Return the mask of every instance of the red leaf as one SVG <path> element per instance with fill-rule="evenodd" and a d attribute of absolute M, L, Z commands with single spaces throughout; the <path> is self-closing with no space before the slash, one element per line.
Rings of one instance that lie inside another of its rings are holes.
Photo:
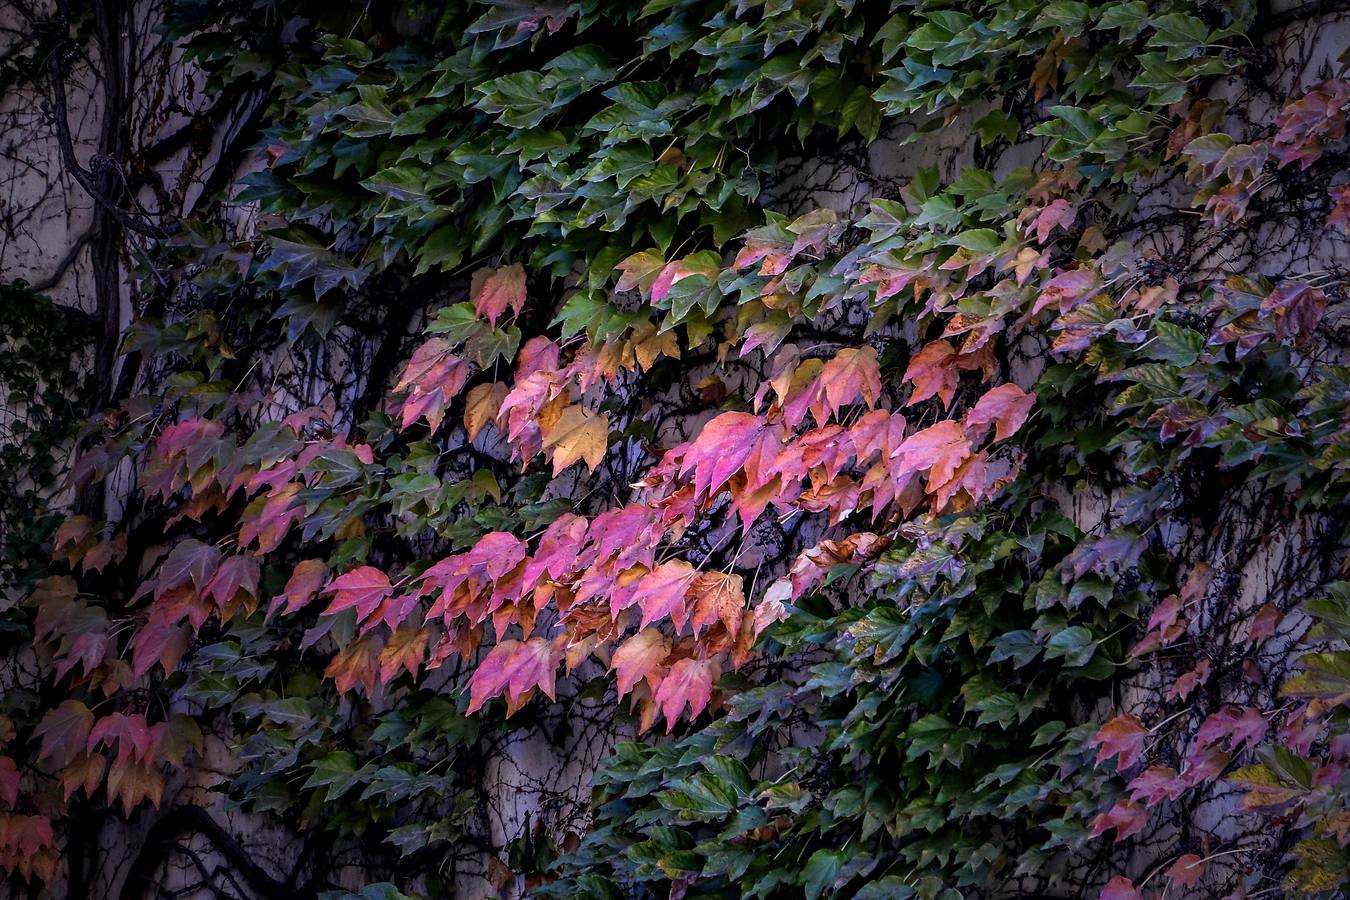
<path fill-rule="evenodd" d="M 216 548 L 194 539 L 188 539 L 176 545 L 160 567 L 156 581 L 157 590 L 162 592 L 189 582 L 200 592 L 206 587 L 217 567 L 221 554 Z"/>
<path fill-rule="evenodd" d="M 991 423 L 995 424 L 995 440 L 1003 440 L 1015 434 L 1026 420 L 1036 400 L 1036 394 L 1025 392 L 1015 384 L 1008 383 L 994 388 L 983 395 L 966 416 L 967 426 L 986 426 Z"/>
<path fill-rule="evenodd" d="M 1263 739 L 1268 729 L 1268 724 L 1258 709 L 1241 707 L 1229 704 L 1207 718 L 1196 732 L 1195 739 L 1197 746 L 1208 747 L 1222 742 L 1235 752 L 1244 744 L 1252 748 Z"/>
<path fill-rule="evenodd" d="M 655 703 L 659 706 L 667 722 L 666 734 L 670 733 L 676 721 L 687 705 L 690 710 L 690 717 L 695 718 L 705 709 L 710 701 L 713 677 L 710 661 L 687 658 L 675 663 L 662 681 L 654 696 Z"/>
<path fill-rule="evenodd" d="M 14 760 L 7 756 L 0 756 L 0 800 L 12 809 L 17 803 L 20 780 L 20 776 Z"/>
<path fill-rule="evenodd" d="M 728 634 L 734 636 L 739 632 L 745 609 L 744 586 L 742 576 L 719 572 L 699 573 L 688 590 L 694 601 L 694 611 L 690 622 L 695 635 L 702 629 L 718 621 L 722 622 Z"/>
<path fill-rule="evenodd" d="M 356 607 L 358 622 L 366 619 L 393 590 L 390 580 L 382 571 L 370 566 L 363 566 L 338 577 L 324 589 L 324 593 L 335 593 L 334 599 L 323 615 L 335 615 L 347 609 Z"/>
<path fill-rule="evenodd" d="M 1120 772 L 1130 768 L 1142 755 L 1145 741 L 1149 733 L 1134 714 L 1121 714 L 1104 724 L 1095 737 L 1088 742 L 1088 747 L 1099 746 L 1096 762 L 1098 766 L 1111 756 L 1117 757 L 1116 771 Z"/>
<path fill-rule="evenodd" d="M 325 671 L 325 676 L 333 679 L 339 691 L 345 693 L 351 690 L 359 684 L 365 687 L 368 694 L 374 693 L 378 671 L 380 644 L 373 636 L 368 635 L 358 638 L 340 651 L 330 662 Z"/>
<path fill-rule="evenodd" d="M 156 663 L 160 664 L 166 675 L 173 672 L 186 650 L 190 639 L 189 631 L 178 622 L 159 616 L 152 616 L 150 620 L 138 630 L 133 640 L 132 655 L 132 671 L 137 678 L 146 675 Z"/>
<path fill-rule="evenodd" d="M 1147 768 L 1132 780 L 1127 787 L 1133 799 L 1154 806 L 1166 799 L 1174 800 L 1180 797 L 1190 786 L 1182 779 L 1178 778 L 1175 770 L 1170 767 L 1154 765 Z"/>
<path fill-rule="evenodd" d="M 895 453 L 903 468 L 912 471 L 927 471 L 930 484 L 945 484 L 957 469 L 971 454 L 971 445 L 959 423 L 953 420 L 944 420 L 909 436 Z"/>
<path fill-rule="evenodd" d="M 526 277 L 523 265 L 516 263 L 498 269 L 482 268 L 474 273 L 471 280 L 470 295 L 478 315 L 485 318 L 494 326 L 499 316 L 509 307 L 518 315 L 523 307 L 526 299 Z"/>
<path fill-rule="evenodd" d="M 254 557 L 243 554 L 228 556 L 220 564 L 215 575 L 202 593 L 204 597 L 208 597 L 214 600 L 218 606 L 224 607 L 241 591 L 250 597 L 256 599 L 260 570 L 258 562 Z"/>
<path fill-rule="evenodd" d="M 405 628 L 394 631 L 388 642 L 379 654 L 380 665 L 379 674 L 381 683 L 388 684 L 400 669 L 406 669 L 415 679 L 424 659 L 429 636 L 425 629 Z"/>
<path fill-rule="evenodd" d="M 1123 876 L 1115 876 L 1105 886 L 1099 896 L 1099 900 L 1143 900 L 1141 893 L 1135 887 L 1133 882 Z"/>
<path fill-rule="evenodd" d="M 832 415 L 837 415 L 840 409 L 855 402 L 861 397 L 869 408 L 874 407 L 881 396 L 881 383 L 876 352 L 870 345 L 855 349 L 844 349 L 837 352 L 834 357 L 824 364 L 819 376 L 825 406 Z M 818 424 L 826 424 L 822 419 Z"/>
<path fill-rule="evenodd" d="M 508 715 L 515 711 L 535 688 L 542 690 L 550 699 L 554 699 L 556 671 L 562 655 L 559 646 L 553 641 L 540 637 L 523 642 L 511 640 L 499 642 L 478 667 L 470 680 L 471 698 L 468 710 L 470 714 L 476 711 L 489 699 L 508 688 Z"/>
<path fill-rule="evenodd" d="M 695 494 L 701 497 L 715 495 L 746 462 L 762 437 L 773 439 L 764 418 L 749 413 L 739 412 L 725 412 L 709 421 L 687 449 L 680 471 L 681 476 L 693 470 Z"/>
<path fill-rule="evenodd" d="M 1143 830 L 1149 820 L 1149 813 L 1142 805 L 1131 800 L 1121 800 L 1111 810 L 1098 816 L 1094 822 L 1089 837 L 1096 838 L 1112 827 L 1117 831 L 1115 841 L 1119 842 Z"/>
<path fill-rule="evenodd" d="M 1254 645 L 1259 645 L 1274 634 L 1284 615 L 1273 603 L 1268 602 L 1260 608 L 1248 626 L 1247 641 Z"/>
<path fill-rule="evenodd" d="M 1189 887 L 1195 886 L 1204 875 L 1205 863 L 1197 854 L 1186 854 L 1179 857 L 1166 871 L 1166 876 L 1174 884 Z"/>
<path fill-rule="evenodd" d="M 117 747 L 117 762 L 121 764 L 131 759 L 145 760 L 151 748 L 151 737 L 148 731 L 145 716 L 138 714 L 131 715 L 118 712 L 109 715 L 99 720 L 93 727 L 83 748 L 87 752 L 93 752 L 100 743 L 112 747 L 115 743 Z"/>
<path fill-rule="evenodd" d="M 1044 245 L 1051 231 L 1058 226 L 1068 230 L 1077 215 L 1073 206 L 1066 200 L 1061 198 L 1055 200 L 1039 212 L 1033 224 L 1038 243 Z"/>
<path fill-rule="evenodd" d="M 535 554 L 526 567 L 523 577 L 527 583 L 534 584 L 544 575 L 556 580 L 572 574 L 588 529 L 588 524 L 585 518 L 566 512 L 551 523 L 540 540 Z"/>
<path fill-rule="evenodd" d="M 489 578 L 494 580 L 502 578 L 517 566 L 526 557 L 527 547 L 520 539 L 507 532 L 496 531 L 485 534 L 465 556 L 465 562 L 470 568 L 483 570 Z"/>
<path fill-rule="evenodd" d="M 911 406 L 936 395 L 941 399 L 944 407 L 950 406 L 960 379 L 960 370 L 953 364 L 957 358 L 956 350 L 950 342 L 938 339 L 929 343 L 912 357 L 902 379 L 913 384 L 913 391 L 905 406 Z"/>
<path fill-rule="evenodd" d="M 640 603 L 643 613 L 640 627 L 645 628 L 654 621 L 667 617 L 675 621 L 677 627 L 682 626 L 688 615 L 686 604 L 686 594 L 697 572 L 689 563 L 681 560 L 673 560 L 662 564 L 644 576 L 635 589 L 632 602 Z"/>
<path fill-rule="evenodd" d="M 286 584 L 283 593 L 274 598 L 269 608 L 269 615 L 281 605 L 283 614 L 289 615 L 298 611 L 312 601 L 322 587 L 327 578 L 327 566 L 322 560 L 308 559 L 297 564 Z"/>

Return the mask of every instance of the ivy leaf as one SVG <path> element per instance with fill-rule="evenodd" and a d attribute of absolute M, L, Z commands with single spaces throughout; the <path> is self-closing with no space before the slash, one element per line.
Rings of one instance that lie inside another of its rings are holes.
<path fill-rule="evenodd" d="M 667 721 L 666 733 L 669 734 L 678 718 L 687 706 L 690 712 L 690 718 L 696 718 L 707 706 L 711 697 L 713 677 L 711 661 L 687 658 L 678 661 L 672 666 L 670 671 L 663 679 L 653 698 Z"/>
<path fill-rule="evenodd" d="M 636 684 L 658 668 L 671 650 L 671 640 L 655 628 L 647 627 L 627 639 L 614 651 L 610 666 L 617 676 L 618 695 L 622 697 L 631 691 Z"/>
<path fill-rule="evenodd" d="M 1099 747 L 1096 763 L 1099 767 L 1104 761 L 1112 756 L 1116 756 L 1116 771 L 1123 771 L 1132 767 L 1142 755 L 1145 741 L 1149 733 L 1142 725 L 1138 717 L 1132 714 L 1121 714 L 1107 722 L 1088 743 L 1088 747 Z"/>
<path fill-rule="evenodd" d="M 605 415 L 596 413 L 583 405 L 575 404 L 563 410 L 557 421 L 543 433 L 543 449 L 551 452 L 554 477 L 577 461 L 584 461 L 591 472 L 600 467 L 608 447 L 609 423 Z"/>
<path fill-rule="evenodd" d="M 1055 633 L 1046 644 L 1046 659 L 1064 658 L 1066 665 L 1073 667 L 1085 666 L 1092 658 L 1095 653 L 1098 643 L 1094 638 L 1091 630 L 1083 626 L 1072 626 Z"/>
<path fill-rule="evenodd" d="M 477 314 L 495 327 L 497 320 L 508 307 L 518 316 L 526 302 L 526 278 L 523 265 L 516 263 L 498 269 L 482 268 L 474 272 L 471 281 L 470 294 Z"/>
<path fill-rule="evenodd" d="M 1026 420 L 1036 400 L 1036 394 L 1025 392 L 1015 384 L 1009 383 L 994 388 L 983 395 L 967 415 L 966 425 L 978 427 L 995 424 L 995 440 L 1004 440 L 1014 435 Z"/>
<path fill-rule="evenodd" d="M 322 615 L 332 616 L 352 608 L 356 609 L 358 621 L 364 621 L 394 590 L 386 574 L 372 566 L 363 566 L 346 573 L 333 580 L 323 589 L 323 593 L 331 593 L 335 595 L 332 602 Z"/>

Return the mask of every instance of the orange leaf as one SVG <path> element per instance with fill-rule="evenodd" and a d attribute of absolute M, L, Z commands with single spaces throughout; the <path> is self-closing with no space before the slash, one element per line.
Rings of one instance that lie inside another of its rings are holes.
<path fill-rule="evenodd" d="M 469 440 L 473 441 L 487 424 L 495 422 L 503 400 L 508 392 L 507 385 L 498 382 L 476 385 L 467 393 L 464 421 Z"/>
<path fill-rule="evenodd" d="M 387 685 L 399 670 L 405 668 L 415 678 L 424 658 L 429 636 L 423 628 L 403 628 L 393 632 L 387 643 L 379 654 L 380 666 L 379 673 L 381 682 Z"/>
<path fill-rule="evenodd" d="M 557 476 L 562 471 L 579 460 L 584 461 L 590 471 L 594 471 L 602 462 L 608 446 L 609 423 L 607 417 L 580 405 L 572 405 L 563 410 L 557 421 L 543 433 L 543 450 L 552 450 L 553 475 Z"/>
<path fill-rule="evenodd" d="M 966 417 L 967 426 L 981 427 L 993 423 L 995 427 L 995 440 L 1003 440 L 1015 434 L 1026 420 L 1036 400 L 1036 394 L 1025 392 L 1015 384 L 1009 383 L 991 389 L 980 398 Z"/>
<path fill-rule="evenodd" d="M 631 691 L 636 684 L 659 667 L 672 648 L 670 639 L 655 628 L 643 629 L 623 642 L 614 652 L 611 666 L 617 676 L 618 695 L 622 697 Z"/>

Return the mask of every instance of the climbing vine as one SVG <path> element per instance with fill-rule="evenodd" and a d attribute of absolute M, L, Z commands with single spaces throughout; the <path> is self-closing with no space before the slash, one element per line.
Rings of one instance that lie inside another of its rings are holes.
<path fill-rule="evenodd" d="M 246 99 L 254 146 L 217 164 L 229 180 L 182 216 L 155 215 L 83 181 L 124 236 L 121 266 L 134 313 L 94 417 L 77 441 L 54 419 L 24 441 L 35 459 L 72 445 L 71 489 L 103 500 L 76 506 L 50 537 L 51 571 L 2 622 L 16 638 L 0 727 L 0 867 L 31 886 L 73 879 L 83 809 L 203 831 L 256 891 L 277 896 L 358 886 L 369 896 L 515 888 L 544 896 L 871 897 L 1252 895 L 1269 890 L 1334 896 L 1349 872 L 1350 593 L 1343 576 L 1350 406 L 1345 336 L 1349 84 L 1342 12 L 1311 7 L 1280 15 L 1254 2 L 869 2 L 709 0 L 361 4 L 175 1 L 159 23 L 209 92 Z M 167 814 L 205 756 L 230 760 L 216 796 L 299 836 L 304 847 L 281 877 L 260 870 L 198 813 Z M 523 822 L 495 811 L 492 779 L 529 733 L 595 772 L 592 799 L 539 775 Z M 85 40 L 86 18 L 60 3 L 41 33 L 61 45 Z M 1312 62 L 1288 72 L 1272 35 L 1306 43 Z M 44 89 L 66 92 L 66 55 L 52 54 Z M 137 856 L 133 883 L 149 889 L 160 859 Z M 78 337 L 52 329 L 59 358 Z"/>

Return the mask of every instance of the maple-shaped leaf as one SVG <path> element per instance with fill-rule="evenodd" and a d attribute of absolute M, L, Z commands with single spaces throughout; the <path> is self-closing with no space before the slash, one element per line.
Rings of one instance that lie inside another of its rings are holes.
<path fill-rule="evenodd" d="M 1121 714 L 1104 724 L 1095 736 L 1087 742 L 1088 747 L 1099 747 L 1096 763 L 1099 766 L 1112 756 L 1116 756 L 1116 771 L 1121 772 L 1131 767 L 1142 755 L 1149 731 L 1144 728 L 1138 717 L 1132 714 Z"/>
<path fill-rule="evenodd" d="M 1088 837 L 1094 838 L 1099 836 L 1107 830 L 1114 828 L 1116 832 L 1115 842 L 1120 842 L 1143 830 L 1149 819 L 1149 811 L 1140 804 L 1131 800 L 1121 800 L 1105 813 L 1101 814 L 1094 821 Z"/>
<path fill-rule="evenodd" d="M 698 574 L 688 590 L 694 601 L 694 607 L 691 619 L 691 626 L 696 636 L 701 629 L 721 620 L 730 636 L 739 632 L 745 609 L 744 583 L 741 576 L 722 572 L 705 572 Z"/>
<path fill-rule="evenodd" d="M 21 856 L 32 856 L 53 845 L 54 837 L 50 819 L 44 815 L 26 816 L 0 813 L 0 848 L 15 848 Z"/>
<path fill-rule="evenodd" d="M 1166 877 L 1175 885 L 1194 887 L 1204 875 L 1206 861 L 1196 854 L 1181 855 L 1165 872 Z"/>
<path fill-rule="evenodd" d="M 938 339 L 927 344 L 911 358 L 902 378 L 913 385 L 913 391 L 905 406 L 911 406 L 934 396 L 939 396 L 945 408 L 950 406 L 960 379 L 960 371 L 954 363 L 958 357 L 955 347 L 949 341 Z"/>
<path fill-rule="evenodd" d="M 1149 806 L 1154 806 L 1166 799 L 1176 801 L 1189 787 L 1184 780 L 1179 778 L 1174 768 L 1160 765 L 1152 765 L 1135 777 L 1127 787 L 1133 800 L 1143 802 Z"/>
<path fill-rule="evenodd" d="M 400 669 L 406 669 L 415 679 L 424 659 L 429 636 L 425 629 L 417 628 L 400 628 L 393 632 L 379 655 L 380 666 L 379 675 L 381 683 L 387 684 L 396 676 Z"/>
<path fill-rule="evenodd" d="M 1105 885 L 1097 900 L 1143 900 L 1142 896 L 1131 880 L 1123 876 L 1115 876 Z"/>
<path fill-rule="evenodd" d="M 526 557 L 527 547 L 523 541 L 508 532 L 497 531 L 488 533 L 478 540 L 465 556 L 465 565 L 472 569 L 479 569 L 492 579 L 500 579 L 514 569 Z"/>
<path fill-rule="evenodd" d="M 274 598 L 269 606 L 269 616 L 280 607 L 283 614 L 290 615 L 305 607 L 314 599 L 327 580 L 328 568 L 322 560 L 308 559 L 297 564 L 280 595 Z"/>
<path fill-rule="evenodd" d="M 471 389 L 466 396 L 464 419 L 465 428 L 470 442 L 476 439 L 486 425 L 496 422 L 503 401 L 509 390 L 507 385 L 497 382 L 478 385 Z"/>
<path fill-rule="evenodd" d="M 526 274 L 522 264 L 516 263 L 495 269 L 479 268 L 471 278 L 470 297 L 479 316 L 485 318 L 495 327 L 497 320 L 508 307 L 518 316 L 526 301 Z"/>
<path fill-rule="evenodd" d="M 1195 734 L 1196 743 L 1200 746 L 1211 746 L 1222 742 L 1235 752 L 1244 744 L 1253 748 L 1264 738 L 1269 725 L 1258 709 L 1228 704 L 1215 713 L 1207 717 Z"/>
<path fill-rule="evenodd" d="M 401 427 L 406 429 L 419 418 L 425 418 L 433 431 L 438 429 L 443 419 L 446 408 L 462 389 L 468 377 L 468 363 L 454 352 L 449 341 L 441 337 L 432 337 L 425 342 L 414 352 L 395 387 L 396 391 L 409 391 L 402 405 Z"/>
<path fill-rule="evenodd" d="M 678 718 L 687 706 L 690 711 L 690 717 L 695 718 L 706 708 L 710 700 L 713 681 L 712 661 L 687 658 L 676 662 L 662 680 L 654 696 L 655 703 L 659 707 L 667 722 L 666 733 L 669 734 Z"/>
<path fill-rule="evenodd" d="M 471 700 L 467 711 L 471 714 L 479 709 L 490 698 L 500 693 L 504 688 L 508 690 L 508 716 L 519 708 L 536 687 L 551 699 L 555 699 L 555 681 L 557 668 L 563 657 L 559 643 L 539 636 L 523 642 L 512 640 L 500 642 L 478 666 L 470 680 Z"/>
<path fill-rule="evenodd" d="M 34 736 L 41 739 L 39 758 L 51 760 L 62 768 L 84 749 L 95 722 L 95 716 L 84 703 L 73 699 L 67 699 L 45 714 L 34 730 Z"/>
<path fill-rule="evenodd" d="M 1008 383 L 993 388 L 984 394 L 967 414 L 966 419 L 967 426 L 982 429 L 992 423 L 995 427 L 995 440 L 1003 440 L 1015 434 L 1026 420 L 1036 400 L 1036 394 L 1026 392 L 1014 384 Z"/>
<path fill-rule="evenodd" d="M 561 349 L 556 342 L 543 335 L 530 338 L 525 342 L 518 352 L 514 371 L 516 380 L 522 380 L 537 372 L 553 372 L 558 369 Z"/>
<path fill-rule="evenodd" d="M 894 453 L 902 468 L 912 471 L 927 471 L 930 484 L 943 484 L 949 481 L 961 464 L 971 455 L 972 449 L 970 442 L 960 424 L 953 420 L 944 420 L 910 435 Z"/>
<path fill-rule="evenodd" d="M 763 417 L 743 412 L 724 412 L 705 424 L 695 439 L 687 447 L 680 470 L 681 477 L 693 470 L 695 495 L 700 496 L 714 496 L 747 461 L 769 428 Z"/>
<path fill-rule="evenodd" d="M 225 607 L 240 591 L 251 598 L 256 599 L 260 574 L 260 565 L 255 557 L 245 554 L 230 555 L 222 560 L 210 582 L 202 592 L 202 596 L 212 598 L 218 606 Z"/>
<path fill-rule="evenodd" d="M 365 635 L 352 642 L 335 655 L 325 670 L 325 677 L 332 678 L 339 692 L 345 693 L 353 689 L 358 685 L 364 686 L 368 694 L 374 693 L 377 680 L 381 645 L 373 635 Z"/>
<path fill-rule="evenodd" d="M 577 404 L 565 408 L 555 423 L 544 432 L 542 448 L 546 451 L 551 451 L 554 477 L 578 460 L 584 461 L 590 471 L 594 471 L 602 462 L 608 446 L 609 426 L 608 418 L 603 414 L 596 413 L 584 406 Z"/>
<path fill-rule="evenodd" d="M 166 675 L 174 671 L 187 649 L 191 636 L 189 630 L 182 623 L 159 616 L 152 616 L 136 633 L 132 642 L 132 672 L 137 678 L 145 676 L 158 662 Z"/>
<path fill-rule="evenodd" d="M 1096 271 L 1090 268 L 1081 268 L 1061 272 L 1052 277 L 1042 288 L 1031 310 L 1033 315 L 1046 307 L 1055 306 L 1061 314 L 1067 313 L 1096 293 L 1098 278 Z"/>
<path fill-rule="evenodd" d="M 1057 227 L 1067 229 L 1071 227 L 1076 217 L 1076 209 L 1068 200 L 1061 198 L 1053 201 L 1038 212 L 1032 226 L 1036 234 L 1037 242 L 1044 245 L 1052 231 Z"/>
<path fill-rule="evenodd" d="M 18 798 L 20 782 L 20 775 L 16 764 L 13 759 L 7 756 L 0 756 L 0 801 L 11 808 L 16 806 Z"/>
<path fill-rule="evenodd" d="M 825 405 L 831 415 L 837 416 L 840 409 L 862 399 L 869 408 L 875 407 L 881 395 L 881 382 L 876 351 L 870 345 L 854 349 L 841 349 L 824 365 L 818 377 Z M 824 425 L 825 421 L 818 416 L 818 424 Z"/>
<path fill-rule="evenodd" d="M 1249 624 L 1246 639 L 1250 644 L 1259 645 L 1274 634 L 1284 616 L 1281 612 L 1272 602 L 1266 602 L 1258 611 Z"/>
<path fill-rule="evenodd" d="M 323 589 L 323 593 L 334 593 L 334 599 L 323 615 L 335 615 L 347 609 L 356 608 L 358 621 L 364 621 L 393 590 L 387 574 L 371 566 L 362 566 L 336 578 Z"/>
<path fill-rule="evenodd" d="M 219 563 L 221 555 L 218 549 L 195 539 L 188 539 L 176 545 L 161 565 L 156 580 L 156 590 L 165 591 L 190 582 L 199 592 L 207 586 Z"/>
<path fill-rule="evenodd" d="M 633 600 L 641 605 L 642 617 L 639 628 L 645 628 L 654 621 L 669 617 L 680 627 L 687 618 L 686 594 L 697 573 L 693 566 L 682 560 L 672 560 L 658 566 L 643 577 L 634 590 Z"/>
<path fill-rule="evenodd" d="M 649 297 L 653 283 L 666 264 L 664 258 L 658 250 L 644 250 L 633 254 L 618 263 L 614 269 L 621 274 L 615 285 L 615 291 L 621 293 L 637 288 L 644 297 Z"/>
<path fill-rule="evenodd" d="M 77 790 L 83 789 L 86 796 L 91 796 L 103 780 L 108 761 L 104 755 L 97 753 L 92 754 L 81 752 L 61 773 L 64 800 L 68 803 Z"/>
<path fill-rule="evenodd" d="M 1211 663 L 1208 657 L 1201 659 L 1192 670 L 1178 677 L 1166 694 L 1169 700 L 1185 699 L 1198 687 L 1207 681 L 1211 670 Z"/>
<path fill-rule="evenodd" d="M 101 744 L 117 747 L 117 760 L 121 762 L 131 759 L 145 759 L 151 747 L 151 740 L 146 720 L 144 715 L 115 712 L 98 720 L 90 732 L 84 750 L 91 753 Z"/>
<path fill-rule="evenodd" d="M 277 548 L 293 524 L 305 515 L 304 503 L 296 501 L 301 484 L 291 483 L 272 491 L 261 505 L 255 509 L 256 500 L 245 512 L 239 534 L 239 547 L 245 547 L 256 540 L 258 552 L 262 554 L 271 552 Z"/>
<path fill-rule="evenodd" d="M 588 522 L 584 518 L 571 513 L 565 513 L 550 524 L 540 539 L 535 553 L 528 563 L 522 577 L 527 583 L 535 584 L 544 574 L 553 579 L 561 579 L 573 573 L 588 530 Z"/>
<path fill-rule="evenodd" d="M 106 789 L 110 801 L 115 799 L 120 802 L 125 814 L 129 816 L 136 807 L 148 799 L 158 809 L 165 785 L 164 775 L 157 767 L 119 757 L 108 769 Z"/>
<path fill-rule="evenodd" d="M 669 653 L 672 645 L 670 639 L 657 628 L 647 627 L 628 638 L 614 651 L 610 666 L 617 676 L 618 696 L 622 697 L 630 692 L 637 683 L 659 668 Z"/>
<path fill-rule="evenodd" d="M 1216 779 L 1228 765 L 1232 758 L 1231 753 L 1215 748 L 1205 748 L 1197 743 L 1184 758 L 1184 767 L 1179 777 L 1191 787 Z"/>

